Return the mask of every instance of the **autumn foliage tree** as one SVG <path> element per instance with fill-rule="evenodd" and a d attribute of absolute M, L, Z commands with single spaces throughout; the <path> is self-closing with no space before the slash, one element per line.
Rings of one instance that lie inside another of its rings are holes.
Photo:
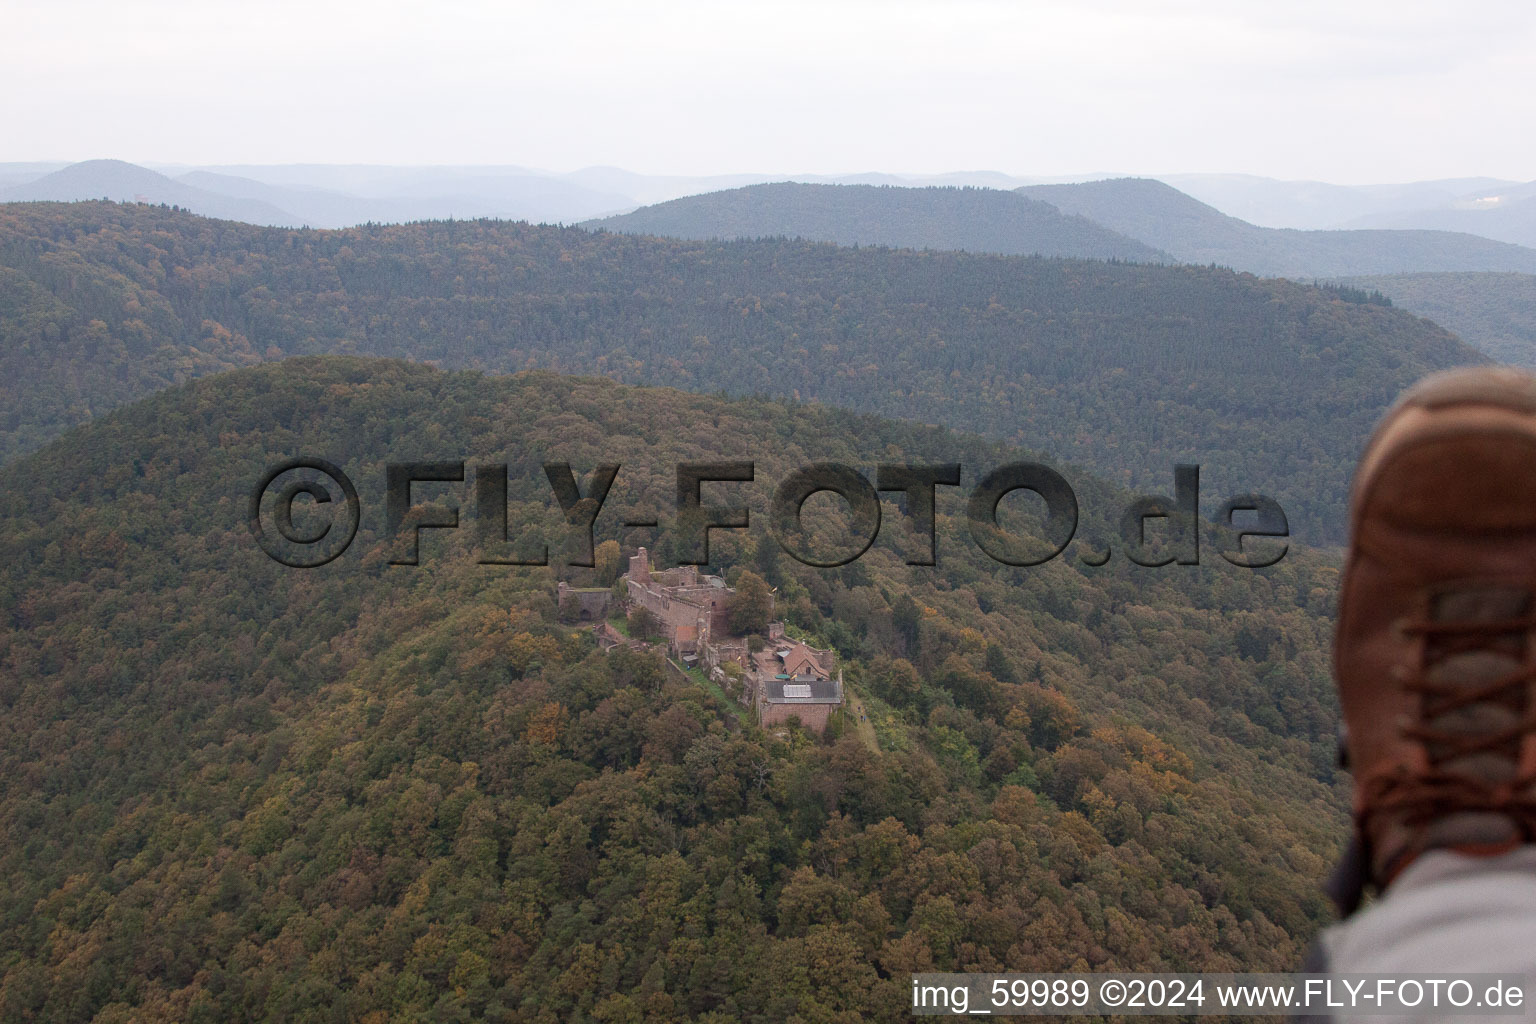
<path fill-rule="evenodd" d="M 207 378 L 103 417 L 0 471 L 0 997 L 0 1021 L 629 1021 L 689 1024 L 910 1020 L 910 971 L 1289 971 L 1329 912 L 1318 883 L 1347 832 L 1348 808 L 1333 762 L 1334 712 L 1327 671 L 1336 559 L 1300 548 L 1273 569 L 1088 567 L 1074 557 L 1026 570 L 994 564 L 970 544 L 954 510 L 939 506 L 940 565 L 919 569 L 877 544 L 856 574 L 779 561 L 778 611 L 817 646 L 833 645 L 863 723 L 840 738 L 756 727 L 737 701 L 648 651 L 598 651 L 590 632 L 560 624 L 551 569 L 481 565 L 474 530 L 446 530 L 423 545 L 421 567 L 389 566 L 382 517 L 364 514 L 352 549 L 321 570 L 289 570 L 258 550 L 234 492 L 300 447 L 348 451 L 364 510 L 384 508 L 385 464 L 418 447 L 508 462 L 509 531 L 535 551 L 537 513 L 558 510 L 540 465 L 547 451 L 578 466 L 621 461 L 610 508 L 631 508 L 678 464 L 723 450 L 760 452 L 763 479 L 781 480 L 804 451 L 868 465 L 885 458 L 998 466 L 1021 452 L 943 430 L 816 407 L 700 396 L 541 373 L 496 378 L 380 359 L 296 358 Z M 1083 530 L 1100 529 L 1126 493 L 1080 476 Z M 740 488 L 756 523 L 772 490 Z"/>

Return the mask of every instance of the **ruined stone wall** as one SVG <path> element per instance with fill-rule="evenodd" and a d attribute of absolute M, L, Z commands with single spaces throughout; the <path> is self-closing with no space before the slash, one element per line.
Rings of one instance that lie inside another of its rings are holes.
<path fill-rule="evenodd" d="M 837 705 L 824 703 L 792 704 L 768 703 L 764 700 L 759 706 L 760 725 L 764 728 L 788 723 L 789 719 L 797 717 L 805 728 L 813 732 L 820 732 L 825 730 Z"/>
<path fill-rule="evenodd" d="M 697 605 L 672 597 L 652 587 L 645 586 L 633 579 L 626 579 L 631 605 L 645 608 L 658 620 L 665 635 L 677 650 L 694 650 L 701 641 L 701 623 L 708 620 L 707 609 L 702 609 Z"/>
<path fill-rule="evenodd" d="M 575 608 L 569 617 L 578 621 L 599 621 L 607 617 L 612 599 L 612 592 L 608 589 L 572 588 L 562 580 L 557 587 L 557 605 L 562 615 L 567 615 L 567 605 L 571 604 Z"/>

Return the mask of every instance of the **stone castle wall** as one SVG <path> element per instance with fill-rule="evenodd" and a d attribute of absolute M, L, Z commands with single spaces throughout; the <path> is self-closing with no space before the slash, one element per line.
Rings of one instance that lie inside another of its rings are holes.
<path fill-rule="evenodd" d="M 760 725 L 764 728 L 785 724 L 792 718 L 798 718 L 802 726 L 813 732 L 821 732 L 827 728 L 833 711 L 837 709 L 838 705 L 827 703 L 785 704 L 761 702 L 759 709 Z"/>

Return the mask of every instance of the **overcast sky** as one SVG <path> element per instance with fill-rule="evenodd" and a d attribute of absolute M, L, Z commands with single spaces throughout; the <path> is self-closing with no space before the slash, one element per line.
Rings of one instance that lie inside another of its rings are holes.
<path fill-rule="evenodd" d="M 282 163 L 511 164 L 560 171 L 604 163 L 650 173 L 940 171 L 991 169 L 1014 174 L 1238 172 L 1355 183 L 1476 175 L 1536 179 L 1536 6 L 1525 0 L 1286 0 L 1282 2 L 1081 0 L 1063 3 L 870 0 L 481 2 L 132 0 L 3 0 L 4 61 L 0 61 L 0 161 L 118 158 L 151 163 Z"/>

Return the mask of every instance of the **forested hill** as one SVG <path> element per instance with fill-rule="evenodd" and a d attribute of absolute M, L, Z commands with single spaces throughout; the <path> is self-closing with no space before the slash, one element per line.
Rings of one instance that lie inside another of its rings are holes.
<path fill-rule="evenodd" d="M 964 496 L 942 490 L 937 568 L 911 569 L 886 537 L 844 570 L 810 570 L 780 555 L 760 531 L 716 533 L 711 551 L 730 579 L 761 574 L 802 636 L 839 647 L 852 693 L 875 728 L 834 740 L 760 734 L 716 693 L 644 656 L 604 656 L 558 619 L 549 571 L 476 565 L 470 485 L 416 485 L 417 499 L 466 508 L 462 530 L 424 531 L 419 568 L 390 566 L 382 537 L 384 461 L 426 459 L 508 464 L 512 538 L 560 517 L 539 463 L 621 463 L 597 536 L 615 540 L 622 512 L 670 494 L 678 461 L 755 458 L 758 481 L 737 486 L 759 525 L 770 486 L 809 461 L 960 461 L 973 474 L 1022 454 L 938 430 L 829 410 L 537 374 L 498 378 L 387 360 L 296 359 L 207 378 L 122 409 L 0 470 L 0 832 L 0 1020 L 34 1022 L 343 1020 L 737 1022 L 906 1020 L 912 970 L 1290 970 L 1326 913 L 1317 886 L 1342 835 L 1345 813 L 1332 768 L 1333 711 L 1325 653 L 1335 569 L 1302 549 L 1272 569 L 1085 567 L 1076 549 L 1038 569 L 1007 569 L 979 555 L 954 516 Z M 247 493 L 273 462 L 300 454 L 332 459 L 357 483 L 363 528 L 351 549 L 323 569 L 284 569 L 257 550 L 246 521 Z M 1074 474 L 1087 534 L 1104 529 L 1126 495 Z M 580 584 L 611 580 L 617 552 L 602 552 Z M 666 552 L 671 535 L 640 531 L 621 538 Z"/>
<path fill-rule="evenodd" d="M 1079 216 L 1061 213 L 1054 206 L 1002 190 L 974 188 L 914 188 L 862 185 L 807 184 L 784 182 L 711 192 L 648 206 L 626 214 L 586 222 L 583 226 L 622 232 L 694 239 L 741 239 L 788 237 L 850 245 L 881 245 L 905 248 L 959 250 L 986 253 L 1173 262 L 1167 254 Z"/>
<path fill-rule="evenodd" d="M 1422 230 L 1328 230 L 1308 231 L 1260 227 L 1222 213 L 1164 183 L 1151 179 L 1127 178 L 1075 184 L 1025 186 L 1016 192 L 1050 204 L 1064 212 L 1079 215 L 1189 262 L 1219 264 L 1258 274 L 1304 278 L 1440 271 L 1499 271 L 1536 272 L 1536 250 L 1461 232 Z"/>
<path fill-rule="evenodd" d="M 1474 346 L 1503 362 L 1536 369 L 1536 275 L 1509 273 L 1422 273 L 1346 279 L 1344 285 L 1385 293 L 1398 306 L 1443 325 Z"/>
<path fill-rule="evenodd" d="M 1340 540 L 1349 473 L 1364 436 L 1397 392 L 1428 370 L 1485 359 L 1434 324 L 1364 300 L 1364 293 L 1261 280 L 1222 269 L 835 247 L 798 241 L 710 242 L 667 240 L 502 222 L 440 222 L 331 231 L 289 231 L 207 220 L 158 208 L 89 203 L 0 207 L 0 424 L 7 453 L 29 450 L 67 427 L 179 380 L 292 354 L 353 353 L 395 356 L 500 372 L 541 367 L 709 392 L 766 393 L 975 430 L 1093 468 L 1120 483 L 1166 492 L 1175 460 L 1202 463 L 1209 495 L 1260 490 L 1279 500 L 1308 542 Z"/>

